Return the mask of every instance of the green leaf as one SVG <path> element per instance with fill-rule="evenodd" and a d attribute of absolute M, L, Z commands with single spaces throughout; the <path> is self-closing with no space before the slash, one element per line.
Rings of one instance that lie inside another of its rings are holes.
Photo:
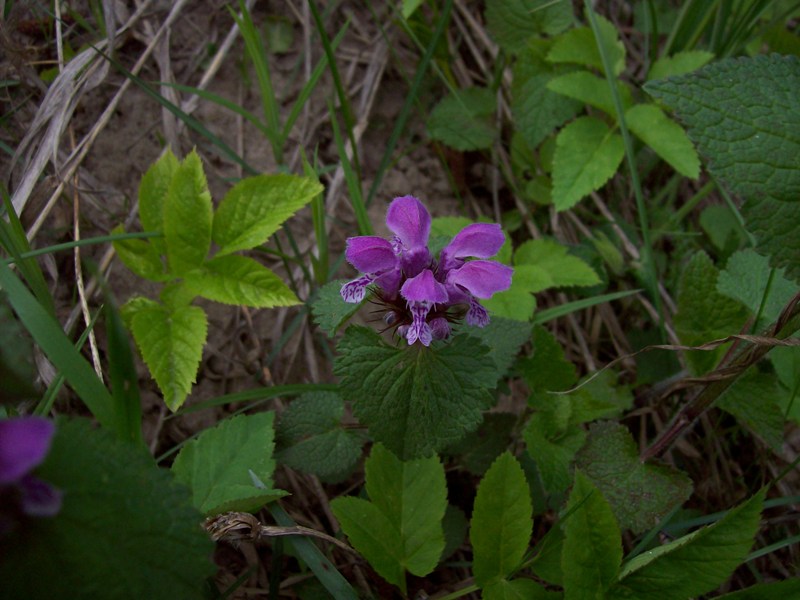
<path fill-rule="evenodd" d="M 213 241 L 221 247 L 217 256 L 225 255 L 240 250 L 249 249 L 264 243 L 284 222 L 321 192 L 323 188 L 319 182 L 313 179 L 286 174 L 260 175 L 242 180 L 231 189 L 222 200 L 214 215 L 213 224 Z"/>
<path fill-rule="evenodd" d="M 131 328 L 134 338 L 143 358 L 162 393 L 167 406 L 173 411 L 177 410 L 185 400 L 195 379 L 200 363 L 207 333 L 207 320 L 205 312 L 200 307 L 190 306 L 169 308 L 151 301 L 137 310 L 131 319 Z"/>
<path fill-rule="evenodd" d="M 746 231 L 735 215 L 728 206 L 714 204 L 704 208 L 700 215 L 699 222 L 701 227 L 715 247 L 726 255 L 746 243 Z"/>
<path fill-rule="evenodd" d="M 684 502 L 691 495 L 692 484 L 686 475 L 668 466 L 655 463 L 642 463 L 639 459 L 637 447 L 628 430 L 622 425 L 612 422 L 601 422 L 591 426 L 586 444 L 576 455 L 576 466 L 582 470 L 597 487 L 610 504 L 621 528 L 640 533 L 653 527 L 676 506 Z"/>
<path fill-rule="evenodd" d="M 577 373 L 574 365 L 565 358 L 563 349 L 553 335 L 542 326 L 533 326 L 532 334 L 533 348 L 533 354 L 529 357 L 520 360 L 520 370 L 531 391 L 559 391 L 569 389 L 577 380 Z"/>
<path fill-rule="evenodd" d="M 796 282 L 800 282 L 800 236 L 797 225 L 800 221 L 800 202 L 784 202 L 767 198 L 747 200 L 741 209 L 746 223 L 747 230 L 756 237 L 756 250 L 761 254 L 769 256 L 769 262 L 772 267 L 785 269 L 786 276 Z M 800 168 L 795 172 L 800 173 Z"/>
<path fill-rule="evenodd" d="M 531 418 L 523 434 L 528 454 L 535 461 L 543 486 L 548 493 L 557 493 L 565 491 L 569 486 L 572 480 L 570 471 L 575 455 L 585 442 L 587 434 L 580 426 L 568 423 L 570 405 L 569 400 L 558 398 L 548 410 L 537 412 Z M 562 411 L 566 411 L 566 415 L 561 415 Z"/>
<path fill-rule="evenodd" d="M 699 175 L 700 162 L 694 147 L 684 131 L 678 124 L 668 118 L 659 107 L 653 104 L 638 104 L 625 111 L 625 120 L 631 131 L 643 141 L 680 174 L 692 179 L 697 179 Z"/>
<path fill-rule="evenodd" d="M 492 90 L 485 88 L 469 88 L 460 90 L 447 96 L 433 109 L 427 122 L 428 133 L 432 139 L 440 141 L 456 150 L 465 151 L 489 148 L 494 142 L 498 134 L 497 127 L 491 118 L 496 111 L 496 97 Z"/>
<path fill-rule="evenodd" d="M 311 310 L 315 322 L 328 336 L 333 337 L 341 326 L 360 308 L 361 304 L 351 304 L 344 301 L 341 296 L 341 288 L 348 280 L 339 279 L 327 283 L 318 290 L 316 296 L 311 302 Z"/>
<path fill-rule="evenodd" d="M 551 79 L 546 86 L 550 90 L 602 110 L 616 119 L 617 115 L 612 94 L 605 79 L 599 77 L 587 71 L 579 70 Z M 632 104 L 632 98 L 630 88 L 619 80 L 616 84 L 624 109 Z"/>
<path fill-rule="evenodd" d="M 493 412 L 485 415 L 483 423 L 476 431 L 470 433 L 462 440 L 446 449 L 444 453 L 459 457 L 459 461 L 466 470 L 476 475 L 483 475 L 495 460 L 510 445 L 512 430 L 517 421 L 516 415 L 509 413 L 497 413 Z"/>
<path fill-rule="evenodd" d="M 719 274 L 717 281 L 717 292 L 745 305 L 754 315 L 758 313 L 769 282 L 769 293 L 761 316 L 768 322 L 775 322 L 783 308 L 798 291 L 798 285 L 787 280 L 784 276 L 784 269 L 777 269 L 770 282 L 770 269 L 767 258 L 748 248 L 735 253 L 729 258 L 725 268 Z"/>
<path fill-rule="evenodd" d="M 541 272 L 532 267 L 525 265 L 515 268 L 512 277 L 512 282 L 509 289 L 495 294 L 489 299 L 482 299 L 481 303 L 493 317 L 500 317 L 515 321 L 529 322 L 532 317 L 536 308 L 536 299 L 529 290 L 541 288 Z"/>
<path fill-rule="evenodd" d="M 532 530 L 532 506 L 526 478 L 522 469 L 512 454 L 505 452 L 495 461 L 479 484 L 473 510 L 469 537 L 473 547 L 473 572 L 476 584 L 482 588 L 506 578 L 518 567 L 528 547 Z"/>
<path fill-rule="evenodd" d="M 270 501 L 285 495 L 285 491 L 270 489 L 276 462 L 273 458 L 273 411 L 248 415 L 239 415 L 225 420 L 215 427 L 204 430 L 197 438 L 185 444 L 174 461 L 172 469 L 178 480 L 186 484 L 192 491 L 193 503 L 198 510 L 209 516 L 230 511 L 255 512 Z"/>
<path fill-rule="evenodd" d="M 765 490 L 761 490 L 749 500 L 732 510 L 720 521 L 658 548 L 639 555 L 624 566 L 613 597 L 633 597 L 644 600 L 682 600 L 707 593 L 718 587 L 746 557 L 758 530 Z"/>
<path fill-rule="evenodd" d="M 471 337 L 458 335 L 442 344 L 435 343 L 430 349 L 419 344 L 403 347 L 394 347 L 386 344 L 374 330 L 352 325 L 339 344 L 334 373 L 340 377 L 343 396 L 352 402 L 355 415 L 369 428 L 372 436 L 405 460 L 431 454 L 461 439 L 480 424 L 483 410 L 490 406 L 492 398 L 488 391 L 496 383 L 496 368 L 488 358 L 488 349 Z"/>
<path fill-rule="evenodd" d="M 7 402 L 15 402 L 36 397 L 40 394 L 33 384 L 36 378 L 34 363 L 33 345 L 22 326 L 14 317 L 5 292 L 0 289 L 0 404 Z"/>
<path fill-rule="evenodd" d="M 447 493 L 443 466 L 437 457 L 402 462 L 380 444 L 376 444 L 366 464 L 366 487 L 371 502 L 355 498 L 337 498 L 331 504 L 334 513 L 354 547 L 363 554 L 379 574 L 405 592 L 405 571 L 423 577 L 435 569 L 444 548 L 444 537 L 442 522 L 447 506 Z"/>
<path fill-rule="evenodd" d="M 153 281 L 166 281 L 168 277 L 165 272 L 164 265 L 156 245 L 144 240 L 133 238 L 113 241 L 113 246 L 122 263 L 137 276 Z M 111 234 L 121 234 L 125 232 L 121 225 L 112 229 Z"/>
<path fill-rule="evenodd" d="M 611 131 L 603 121 L 593 117 L 585 116 L 577 119 L 564 128 L 557 136 L 553 167 L 553 187 L 552 191 L 553 203 L 557 210 L 561 211 L 571 208 L 583 197 L 603 186 L 606 181 L 616 173 L 624 155 L 624 145 L 620 135 Z"/>
<path fill-rule="evenodd" d="M 523 50 L 528 39 L 535 35 L 544 33 L 551 36 L 562 32 L 572 24 L 573 20 L 572 8 L 568 2 L 553 2 L 549 0 L 487 0 L 486 5 L 486 18 L 488 30 L 501 47 L 505 50 L 512 53 L 518 53 Z"/>
<path fill-rule="evenodd" d="M 192 269 L 201 266 L 209 251 L 211 242 L 212 208 L 211 199 L 201 161 L 196 152 L 192 151 L 179 166 L 171 180 L 163 209 L 163 229 L 169 269 L 172 274 L 181 276 Z"/>
<path fill-rule="evenodd" d="M 163 155 L 153 164 L 149 167 L 141 180 L 138 192 L 140 220 L 144 231 L 164 232 L 163 210 L 167 202 L 167 194 L 172 180 L 179 167 L 180 163 L 168 147 Z M 166 254 L 166 246 L 163 238 L 153 238 L 152 243 L 157 250 L 158 254 Z"/>
<path fill-rule="evenodd" d="M 603 418 L 616 418 L 633 406 L 633 395 L 628 387 L 617 385 L 618 375 L 609 369 L 589 376 L 589 381 L 581 385 L 567 396 L 572 406 L 571 422 L 577 424 L 588 422 Z"/>
<path fill-rule="evenodd" d="M 689 134 L 708 161 L 709 171 L 747 199 L 758 199 L 797 202 L 800 197 L 800 121 L 792 116 L 800 115 L 800 98 L 796 92 L 800 85 L 800 57 L 772 55 L 719 60 L 690 74 L 645 84 L 645 90 L 674 109 L 687 126 Z"/>
<path fill-rule="evenodd" d="M 745 589 L 718 596 L 719 600 L 781 600 L 795 596 L 800 595 L 800 579 L 795 578 L 782 581 L 767 583 L 762 583 L 754 585 Z"/>
<path fill-rule="evenodd" d="M 751 430 L 762 439 L 774 450 L 779 451 L 783 443 L 784 415 L 776 400 L 783 395 L 777 378 L 773 374 L 759 373 L 755 368 L 751 368 L 722 393 L 714 404 L 719 408 L 735 416 L 737 420 Z"/>
<path fill-rule="evenodd" d="M 740 304 L 716 292 L 716 283 L 718 271 L 708 255 L 703 252 L 696 252 L 681 274 L 677 294 L 678 311 L 674 319 L 675 329 L 682 343 L 692 346 L 698 345 L 739 332 L 748 315 L 746 309 Z M 703 373 L 712 369 L 727 350 L 727 344 L 713 350 L 689 352 L 687 358 L 695 373 Z"/>
<path fill-rule="evenodd" d="M 562 553 L 562 570 L 564 574 L 563 585 L 566 598 L 604 598 L 607 590 L 616 581 L 622 560 L 621 533 L 611 508 L 600 492 L 582 472 L 576 471 L 574 485 L 567 504 L 567 516 L 564 521 L 565 536 Z"/>
<path fill-rule="evenodd" d="M 237 255 L 217 256 L 205 262 L 201 267 L 186 274 L 184 278 L 186 284 L 192 293 L 223 304 L 244 305 L 259 308 L 271 308 L 279 306 L 292 306 L 300 303 L 296 296 L 277 275 L 254 259 Z"/>
<path fill-rule="evenodd" d="M 213 545 L 201 526 L 202 515 L 193 508 L 187 491 L 167 470 L 159 469 L 142 449 L 116 439 L 106 430 L 93 428 L 85 419 L 59 421 L 50 452 L 35 474 L 63 492 L 63 505 L 57 517 L 30 519 L 19 529 L 0 537 L 0 575 L 4 597 L 61 599 L 100 597 L 112 600 L 203 598 L 206 578 L 214 575 L 215 567 L 211 560 Z"/>
<path fill-rule="evenodd" d="M 341 422 L 344 412 L 344 404 L 338 394 L 331 392 L 314 392 L 305 394 L 293 401 L 281 415 L 277 428 L 278 445 L 283 448 L 276 456 L 279 461 L 294 469 L 308 473 L 312 473 L 324 479 L 337 478 L 344 473 L 348 473 L 355 465 L 361 456 L 361 451 L 364 441 L 348 430 L 343 429 Z"/>
<path fill-rule="evenodd" d="M 570 30 L 559 36 L 555 41 L 547 56 L 547 60 L 554 63 L 572 63 L 595 68 L 601 72 L 605 73 L 597 42 L 590 27 L 579 27 Z M 625 68 L 625 48 L 618 36 L 616 28 L 612 23 L 600 15 L 596 15 L 602 42 L 613 71 L 612 75 L 619 76 Z"/>
<path fill-rule="evenodd" d="M 529 290 L 533 292 L 538 292 L 552 287 L 591 286 L 601 282 L 596 272 L 587 263 L 577 256 L 570 255 L 568 247 L 553 240 L 540 239 L 527 241 L 518 247 L 514 254 L 514 264 L 518 267 L 524 265 L 529 266 L 535 269 L 545 287 Z"/>
<path fill-rule="evenodd" d="M 515 360 L 520 348 L 531 338 L 531 331 L 529 327 L 521 326 L 518 322 L 500 317 L 492 317 L 488 325 L 482 328 L 472 327 L 466 327 L 462 330 L 470 336 L 478 339 L 491 350 L 489 355 L 497 367 L 497 373 L 498 379 L 503 377 L 508 372 Z"/>
<path fill-rule="evenodd" d="M 482 590 L 482 596 L 483 600 L 558 600 L 562 598 L 562 594 L 553 591 L 549 591 L 541 585 L 530 579 L 519 579 L 509 580 L 503 579 L 488 586 Z"/>
<path fill-rule="evenodd" d="M 785 393 L 779 395 L 778 401 L 784 416 L 800 424 L 800 401 L 798 397 L 800 390 L 800 347 L 776 347 L 771 350 L 769 356 L 773 364 L 776 375 L 781 383 L 786 389 Z"/>
<path fill-rule="evenodd" d="M 686 74 L 696 70 L 704 66 L 712 60 L 716 56 L 711 52 L 699 50 L 680 52 L 668 57 L 662 57 L 656 60 L 652 65 L 647 75 L 648 81 Z"/>

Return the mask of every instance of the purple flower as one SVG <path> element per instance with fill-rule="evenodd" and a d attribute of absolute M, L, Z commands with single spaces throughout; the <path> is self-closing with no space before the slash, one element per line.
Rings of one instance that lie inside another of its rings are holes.
<path fill-rule="evenodd" d="M 51 421 L 38 417 L 23 417 L 13 419 L 0 420 L 0 498 L 3 498 L 2 505 L 27 516 L 40 517 L 53 516 L 59 512 L 61 505 L 62 493 L 30 473 L 41 464 L 49 451 L 55 428 Z M 0 529 L 15 521 L 8 516 L 0 514 Z M 4 498 L 10 499 L 7 503 Z"/>
<path fill-rule="evenodd" d="M 513 271 L 510 267 L 488 259 L 498 252 L 504 241 L 504 235 L 499 225 L 478 223 L 466 226 L 442 251 L 437 262 L 427 246 L 431 225 L 431 216 L 419 200 L 410 195 L 394 199 L 387 210 L 386 224 L 394 234 L 391 241 L 373 236 L 349 237 L 345 254 L 348 261 L 364 274 L 342 287 L 341 294 L 345 301 L 356 303 L 365 298 L 367 286 L 375 284 L 377 301 L 385 306 L 388 312 L 384 319 L 386 323 L 397 327 L 397 332 L 411 344 L 418 340 L 427 347 L 433 339 L 445 339 L 450 333 L 450 323 L 465 315 L 468 324 L 482 327 L 489 323 L 488 312 L 477 300 L 489 298 L 495 293 L 509 288 Z"/>

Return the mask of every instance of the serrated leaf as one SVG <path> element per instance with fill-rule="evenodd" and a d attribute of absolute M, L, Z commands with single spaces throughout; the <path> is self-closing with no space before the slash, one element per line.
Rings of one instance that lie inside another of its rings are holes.
<path fill-rule="evenodd" d="M 163 212 L 169 187 L 173 178 L 179 167 L 180 163 L 169 147 L 157 162 L 149 167 L 141 179 L 138 192 L 140 221 L 144 231 L 151 231 L 164 232 Z M 166 254 L 166 246 L 163 238 L 155 238 L 151 241 L 159 254 Z"/>
<path fill-rule="evenodd" d="M 493 317 L 500 317 L 515 321 L 528 322 L 532 318 L 537 305 L 535 297 L 531 294 L 530 289 L 541 288 L 542 272 L 533 267 L 523 265 L 514 269 L 511 286 L 508 290 L 494 294 L 491 298 L 480 301 Z"/>
<path fill-rule="evenodd" d="M 313 392 L 305 394 L 293 401 L 281 415 L 277 428 L 277 437 L 279 444 L 283 449 L 276 455 L 279 461 L 296 470 L 314 474 L 324 479 L 337 477 L 350 471 L 358 461 L 364 441 L 351 432 L 342 428 L 341 420 L 344 413 L 344 404 L 339 395 L 333 392 Z"/>
<path fill-rule="evenodd" d="M 137 305 L 137 309 L 130 320 L 132 333 L 143 358 L 162 393 L 167 406 L 173 411 L 177 410 L 184 402 L 195 380 L 207 334 L 207 320 L 205 312 L 200 307 L 186 306 L 171 309 L 151 301 Z"/>
<path fill-rule="evenodd" d="M 720 521 L 665 545 L 639 555 L 624 566 L 618 584 L 613 591 L 612 597 L 633 597 L 644 600 L 679 600 L 704 594 L 718 587 L 746 557 L 758 530 L 765 492 L 761 490 L 749 500 L 732 510 Z"/>
<path fill-rule="evenodd" d="M 605 79 L 599 77 L 587 71 L 579 70 L 551 79 L 547 85 L 548 89 L 557 93 L 574 99 L 580 102 L 600 109 L 616 119 L 617 115 L 612 94 Z M 632 97 L 629 87 L 620 81 L 616 81 L 617 89 L 622 101 L 623 108 L 626 108 L 632 104 Z"/>
<path fill-rule="evenodd" d="M 783 443 L 784 415 L 776 400 L 783 395 L 775 375 L 763 373 L 751 368 L 722 393 L 714 405 L 733 415 L 739 422 L 747 427 L 762 439 L 774 450 L 779 451 Z"/>
<path fill-rule="evenodd" d="M 800 282 L 800 230 L 797 226 L 800 221 L 800 202 L 784 202 L 767 198 L 759 199 L 752 198 L 746 201 L 741 210 L 748 229 L 756 238 L 756 250 L 761 254 L 768 256 L 770 265 L 777 268 L 784 268 L 787 277 L 796 282 Z M 795 172 L 800 173 L 800 168 Z"/>
<path fill-rule="evenodd" d="M 616 172 L 624 155 L 624 145 L 620 135 L 611 131 L 603 121 L 593 117 L 585 116 L 577 119 L 564 128 L 557 136 L 553 167 L 553 186 L 552 191 L 553 203 L 558 211 L 569 209 L 585 196 L 603 186 Z"/>
<path fill-rule="evenodd" d="M 153 281 L 164 281 L 168 279 L 158 250 L 154 244 L 143 239 L 130 238 L 111 242 L 118 256 L 125 266 L 137 276 Z M 121 225 L 112 229 L 111 234 L 121 234 L 125 231 Z"/>
<path fill-rule="evenodd" d="M 682 343 L 691 346 L 698 345 L 739 332 L 748 315 L 746 309 L 740 304 L 716 292 L 716 283 L 718 271 L 708 255 L 703 252 L 697 252 L 692 257 L 681 274 L 677 294 L 678 311 L 674 319 L 675 329 Z M 695 373 L 703 373 L 713 368 L 727 349 L 727 344 L 714 350 L 687 352 L 687 358 Z"/>
<path fill-rule="evenodd" d="M 531 356 L 520 361 L 520 370 L 525 380 L 532 392 L 545 391 L 560 391 L 570 388 L 577 380 L 577 373 L 574 365 L 565 358 L 563 349 L 552 334 L 542 326 L 534 326 L 532 332 L 533 352 Z"/>
<path fill-rule="evenodd" d="M 491 405 L 491 396 L 488 392 L 496 383 L 496 367 L 487 357 L 489 350 L 470 336 L 457 335 L 444 344 L 435 344 L 430 349 L 420 345 L 394 347 L 386 344 L 375 331 L 362 327 L 351 326 L 339 344 L 334 373 L 340 377 L 343 396 L 353 402 L 354 413 L 362 423 L 369 427 L 371 435 L 405 460 L 428 455 L 456 442 L 478 426 L 482 418 L 482 411 Z"/>
<path fill-rule="evenodd" d="M 292 306 L 300 303 L 295 294 L 277 275 L 254 259 L 238 255 L 217 256 L 205 262 L 201 267 L 186 274 L 184 280 L 189 289 L 195 294 L 220 303 L 235 305 L 244 305 L 259 308 L 271 308 L 281 306 Z"/>
<path fill-rule="evenodd" d="M 711 52 L 700 50 L 680 52 L 668 57 L 662 57 L 654 61 L 647 75 L 648 81 L 686 74 L 701 68 L 714 59 L 715 55 Z"/>
<path fill-rule="evenodd" d="M 134 296 L 120 307 L 120 314 L 126 327 L 132 330 L 132 319 L 140 310 L 147 309 L 158 308 L 159 304 L 153 300 L 142 296 Z"/>
<path fill-rule="evenodd" d="M 556 413 L 548 411 L 535 413 L 531 418 L 523 434 L 528 454 L 536 463 L 543 486 L 548 493 L 558 493 L 567 489 L 572 481 L 571 472 L 571 467 L 577 452 L 583 445 L 586 439 L 586 433 L 582 428 L 576 425 L 568 425 L 558 426 Z"/>
<path fill-rule="evenodd" d="M 758 312 L 769 284 L 769 291 L 762 315 L 765 320 L 770 323 L 776 320 L 784 307 L 798 291 L 798 286 L 784 278 L 784 269 L 778 269 L 771 275 L 767 257 L 762 256 L 750 248 L 734 253 L 728 260 L 725 268 L 719 274 L 717 281 L 718 292 L 745 305 L 755 316 Z"/>
<path fill-rule="evenodd" d="M 567 396 L 571 404 L 572 408 L 570 419 L 572 423 L 577 424 L 588 422 L 603 418 L 609 419 L 619 417 L 623 411 L 633 407 L 633 395 L 628 387 L 617 385 L 618 376 L 612 371 L 607 370 L 589 376 L 589 380 L 581 385 Z"/>
<path fill-rule="evenodd" d="M 643 464 L 639 458 L 636 444 L 625 427 L 615 422 L 603 422 L 591 425 L 586 445 L 576 455 L 576 464 L 598 488 L 611 506 L 621 528 L 630 529 L 635 533 L 640 533 L 653 527 L 676 506 L 684 502 L 691 495 L 692 483 L 686 475 L 668 466 L 652 462 Z"/>
<path fill-rule="evenodd" d="M 212 214 L 211 199 L 201 161 L 196 152 L 192 151 L 177 168 L 170 182 L 163 209 L 163 229 L 169 270 L 172 275 L 181 276 L 192 269 L 201 266 L 209 251 L 211 242 Z"/>
<path fill-rule="evenodd" d="M 221 247 L 217 256 L 225 255 L 240 250 L 249 249 L 264 243 L 285 221 L 323 190 L 322 184 L 313 179 L 286 174 L 260 175 L 242 180 L 231 189 L 222 200 L 214 215 L 213 222 L 213 241 Z"/>
<path fill-rule="evenodd" d="M 492 90 L 485 88 L 470 88 L 460 90 L 445 97 L 432 111 L 426 125 L 430 137 L 460 151 L 468 151 L 488 148 L 493 144 L 498 134 L 497 127 L 491 119 L 496 110 L 496 97 Z"/>
<path fill-rule="evenodd" d="M 668 118 L 659 107 L 653 104 L 638 104 L 625 111 L 625 120 L 631 131 L 643 141 L 680 174 L 692 179 L 697 179 L 699 175 L 700 162 L 694 147 L 684 131 L 678 124 Z"/>
<path fill-rule="evenodd" d="M 188 492 L 168 471 L 157 467 L 150 456 L 139 448 L 116 439 L 107 430 L 94 428 L 87 420 L 59 421 L 49 455 L 37 471 L 37 475 L 63 492 L 63 505 L 57 517 L 30 519 L 20 528 L 0 537 L 0 574 L 4 597 L 62 599 L 100 597 L 115 600 L 198 598 L 203 596 L 206 578 L 214 574 L 215 568 L 211 560 L 213 545 L 200 526 L 202 515 L 192 507 Z"/>
<path fill-rule="evenodd" d="M 547 56 L 547 60 L 554 63 L 572 63 L 595 68 L 601 72 L 605 73 L 597 42 L 590 27 L 580 27 L 569 30 L 556 38 L 550 51 Z M 625 48 L 620 40 L 615 26 L 609 21 L 600 15 L 596 15 L 601 40 L 615 76 L 619 76 L 625 68 Z"/>
<path fill-rule="evenodd" d="M 442 522 L 447 505 L 444 470 L 437 457 L 402 462 L 380 444 L 376 444 L 366 464 L 366 487 L 371 501 L 348 497 L 335 499 L 331 504 L 331 508 L 354 547 L 365 556 L 379 574 L 405 592 L 405 570 L 422 577 L 434 570 L 444 548 L 444 537 Z"/>
<path fill-rule="evenodd" d="M 759 199 L 797 202 L 800 197 L 800 116 L 800 98 L 797 93 L 800 83 L 800 57 L 771 55 L 728 59 L 712 63 L 693 73 L 646 84 L 645 90 L 674 109 L 683 122 L 687 125 L 689 134 L 708 161 L 709 171 L 747 199 Z"/>
<path fill-rule="evenodd" d="M 270 489 L 276 461 L 272 458 L 274 442 L 273 421 L 274 413 L 270 411 L 248 415 L 239 415 L 223 421 L 217 426 L 205 430 L 195 439 L 185 444 L 173 463 L 172 470 L 178 479 L 191 488 L 194 505 L 204 514 L 213 515 L 229 511 L 254 512 L 271 500 L 286 495 L 284 491 Z M 267 488 L 257 487 L 251 473 Z"/>
<path fill-rule="evenodd" d="M 463 330 L 467 334 L 478 339 L 491 350 L 489 355 L 497 367 L 497 373 L 498 379 L 503 377 L 512 366 L 522 345 L 526 343 L 531 337 L 531 331 L 529 327 L 521 326 L 518 322 L 500 317 L 493 316 L 488 325 L 482 328 L 468 327 Z"/>
<path fill-rule="evenodd" d="M 553 2 L 549 0 L 488 0 L 486 4 L 486 18 L 488 30 L 503 49 L 512 53 L 517 53 L 523 50 L 528 39 L 537 34 L 555 35 L 563 31 L 570 26 L 573 20 L 572 9 L 568 2 Z"/>
<path fill-rule="evenodd" d="M 606 590 L 616 581 L 622 559 L 621 533 L 611 508 L 601 493 L 582 472 L 576 470 L 574 483 L 567 505 L 567 516 L 564 520 L 565 537 L 562 552 L 563 585 L 566 598 L 604 598 Z"/>
<path fill-rule="evenodd" d="M 529 544 L 532 530 L 532 506 L 525 474 L 516 459 L 509 452 L 505 452 L 495 461 L 479 484 L 473 510 L 469 537 L 473 547 L 473 572 L 476 584 L 483 588 L 508 577 L 519 564 Z"/>
<path fill-rule="evenodd" d="M 348 280 L 338 279 L 327 283 L 318 290 L 316 296 L 311 302 L 311 310 L 315 322 L 328 336 L 333 337 L 341 326 L 360 308 L 361 304 L 351 304 L 344 301 L 341 296 L 341 288 Z"/>
<path fill-rule="evenodd" d="M 551 287 L 591 286 L 600 283 L 600 279 L 594 270 L 584 261 L 580 258 L 569 254 L 569 249 L 565 246 L 552 240 L 541 239 L 527 241 L 518 247 L 514 254 L 514 263 L 517 267 L 525 265 L 535 268 L 541 275 L 541 280 L 547 286 L 530 290 L 533 292 L 542 291 Z"/>
<path fill-rule="evenodd" d="M 514 66 L 511 97 L 511 108 L 515 128 L 531 148 L 537 148 L 547 136 L 558 127 L 575 117 L 582 108 L 582 103 L 563 96 L 548 89 L 547 83 L 560 72 L 544 61 L 543 55 L 549 47 L 545 41 L 533 39 L 521 52 Z"/>
<path fill-rule="evenodd" d="M 476 475 L 483 475 L 495 460 L 510 445 L 512 429 L 516 423 L 518 417 L 511 413 L 492 413 L 485 414 L 484 420 L 478 430 L 470 433 L 462 440 L 446 449 L 444 453 L 459 457 L 460 462 L 466 470 Z"/>

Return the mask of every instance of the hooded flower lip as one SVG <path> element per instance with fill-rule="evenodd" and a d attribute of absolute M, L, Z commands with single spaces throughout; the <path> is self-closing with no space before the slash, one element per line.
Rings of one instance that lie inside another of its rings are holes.
<path fill-rule="evenodd" d="M 495 261 L 485 260 L 497 254 L 506 239 L 498 224 L 477 223 L 469 225 L 460 231 L 442 251 L 438 261 L 434 259 L 427 245 L 431 229 L 431 217 L 424 205 L 412 195 L 394 198 L 387 211 L 386 224 L 395 236 L 389 241 L 373 236 L 361 236 L 348 239 L 346 259 L 364 275 L 342 286 L 341 294 L 346 302 L 359 302 L 365 297 L 367 285 L 376 284 L 378 304 L 384 304 L 392 319 L 386 321 L 412 344 L 418 340 L 427 347 L 434 339 L 445 339 L 450 333 L 449 323 L 465 315 L 468 324 L 482 327 L 489 323 L 488 311 L 478 302 L 478 298 L 486 299 L 510 286 L 513 269 Z"/>

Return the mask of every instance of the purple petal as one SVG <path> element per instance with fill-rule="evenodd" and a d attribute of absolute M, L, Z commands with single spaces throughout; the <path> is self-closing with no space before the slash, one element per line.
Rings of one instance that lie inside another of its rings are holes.
<path fill-rule="evenodd" d="M 390 205 L 387 212 L 386 223 L 390 230 L 397 235 L 403 245 L 410 249 L 422 247 L 427 245 L 431 224 L 431 217 L 424 205 L 413 196 L 396 197 Z"/>
<path fill-rule="evenodd" d="M 476 299 L 471 299 L 469 303 L 469 308 L 466 315 L 466 320 L 467 324 L 481 328 L 486 326 L 489 322 L 489 316 L 487 311 Z"/>
<path fill-rule="evenodd" d="M 433 273 L 430 269 L 426 269 L 415 277 L 406 280 L 401 289 L 401 295 L 410 302 L 423 302 L 431 304 L 442 303 L 448 301 L 448 295 L 444 285 L 435 280 Z"/>
<path fill-rule="evenodd" d="M 62 492 L 39 478 L 32 476 L 26 476 L 19 482 L 18 486 L 21 492 L 22 511 L 29 516 L 38 517 L 51 517 L 56 515 L 60 511 L 62 503 Z"/>
<path fill-rule="evenodd" d="M 416 276 L 425 269 L 428 269 L 432 263 L 432 256 L 426 245 L 418 248 L 407 250 L 402 253 L 402 260 L 401 262 L 404 273 L 408 279 Z"/>
<path fill-rule="evenodd" d="M 513 269 L 500 263 L 493 261 L 476 260 L 468 262 L 457 269 L 450 271 L 447 276 L 447 282 L 464 288 L 478 298 L 490 298 L 494 293 L 506 290 L 510 287 Z"/>
<path fill-rule="evenodd" d="M 411 345 L 418 340 L 425 346 L 429 346 L 432 340 L 432 331 L 426 320 L 427 315 L 431 306 L 424 302 L 412 303 L 411 309 L 413 320 L 405 335 L 409 345 Z"/>
<path fill-rule="evenodd" d="M 385 272 L 375 279 L 375 283 L 381 288 L 383 297 L 388 300 L 394 300 L 399 292 L 402 274 L 399 268 L 397 268 Z"/>
<path fill-rule="evenodd" d="M 397 258 L 390 242 L 382 238 L 373 236 L 348 237 L 346 252 L 346 258 L 355 268 L 364 273 L 377 273 L 391 269 L 397 264 Z"/>
<path fill-rule="evenodd" d="M 340 293 L 345 302 L 350 303 L 359 303 L 364 299 L 367 286 L 372 283 L 374 279 L 372 275 L 365 275 L 343 285 L 341 289 Z"/>
<path fill-rule="evenodd" d="M 15 482 L 42 462 L 49 451 L 51 441 L 55 428 L 51 421 L 38 417 L 24 417 L 0 421 L 0 485 Z"/>
<path fill-rule="evenodd" d="M 497 254 L 505 241 L 505 237 L 500 225 L 496 224 L 477 223 L 469 225 L 460 231 L 443 250 L 442 256 L 457 258 L 475 257 L 480 258 L 489 258 Z"/>
<path fill-rule="evenodd" d="M 451 330 L 448 321 L 442 317 L 438 317 L 431 320 L 429 323 L 432 333 L 434 339 L 441 340 L 445 339 L 450 336 Z"/>

